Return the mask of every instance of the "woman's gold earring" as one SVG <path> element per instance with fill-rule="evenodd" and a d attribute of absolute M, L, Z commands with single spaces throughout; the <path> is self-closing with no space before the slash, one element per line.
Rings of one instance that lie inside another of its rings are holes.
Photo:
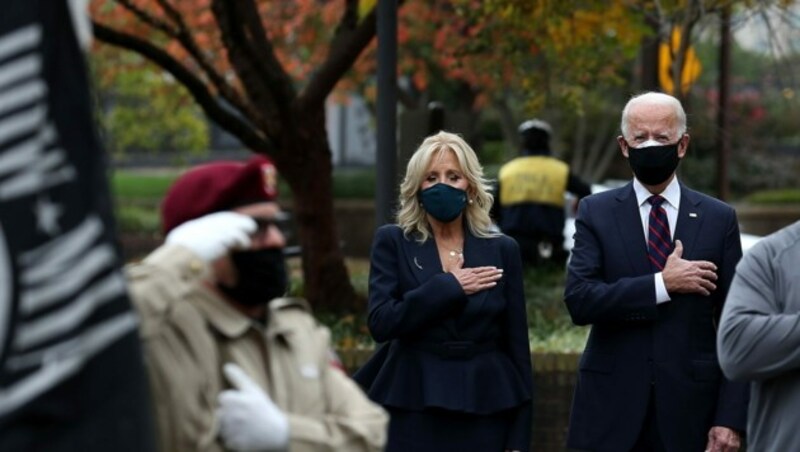
<path fill-rule="evenodd" d="M 468 202 L 470 205 L 473 204 L 473 199 L 469 199 Z"/>

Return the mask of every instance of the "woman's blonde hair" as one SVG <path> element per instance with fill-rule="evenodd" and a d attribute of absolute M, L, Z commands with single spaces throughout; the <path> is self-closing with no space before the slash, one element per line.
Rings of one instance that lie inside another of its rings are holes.
<path fill-rule="evenodd" d="M 492 230 L 492 221 L 489 214 L 493 201 L 489 181 L 483 177 L 483 170 L 474 151 L 459 135 L 442 131 L 426 138 L 409 160 L 404 178 L 400 185 L 399 208 L 397 215 L 397 222 L 407 236 L 414 236 L 420 243 L 425 241 L 433 234 L 426 216 L 426 212 L 420 204 L 418 195 L 430 163 L 444 152 L 451 151 L 455 154 L 462 172 L 468 183 L 467 192 L 468 202 L 464 211 L 464 216 L 471 233 L 477 237 L 492 237 L 500 234 Z"/>

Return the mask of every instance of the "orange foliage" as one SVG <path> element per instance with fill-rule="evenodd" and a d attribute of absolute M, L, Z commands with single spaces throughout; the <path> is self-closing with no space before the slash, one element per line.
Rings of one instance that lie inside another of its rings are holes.
<path fill-rule="evenodd" d="M 342 17 L 344 1 L 295 0 L 291 1 L 260 1 L 258 6 L 263 26 L 285 71 L 300 84 L 324 61 L 329 44 L 332 39 L 335 25 Z M 201 72 L 198 64 L 183 45 L 153 24 L 142 20 L 116 0 L 91 0 L 91 12 L 94 19 L 113 28 L 147 40 L 159 46 L 180 62 L 197 73 Z M 180 16 L 202 54 L 220 74 L 232 74 L 221 37 L 219 28 L 210 6 L 210 0 L 167 1 Z M 156 0 L 134 0 L 129 2 L 136 8 L 140 9 L 155 22 L 170 30 L 176 30 L 178 25 Z"/>
<path fill-rule="evenodd" d="M 587 2 L 511 0 L 486 2 L 478 0 L 406 0 L 398 14 L 398 74 L 410 77 L 418 89 L 425 90 L 435 77 L 471 86 L 478 94 L 477 103 L 482 104 L 496 91 L 511 86 L 525 86 L 524 80 L 533 76 L 536 58 L 545 58 L 554 68 L 578 65 L 574 81 L 578 83 L 590 83 L 594 78 L 612 74 L 598 59 L 609 59 L 602 47 L 595 51 L 596 46 L 621 44 L 627 47 L 642 35 L 635 27 L 630 27 L 626 18 L 630 15 L 623 0 L 616 0 L 597 6 L 584 6 Z M 284 70 L 300 88 L 325 59 L 337 25 L 343 15 L 345 0 L 257 1 L 262 24 Z M 114 28 L 146 39 L 156 44 L 196 73 L 201 74 L 200 66 L 185 48 L 174 39 L 118 4 L 124 0 L 92 0 L 91 7 L 95 19 Z M 220 74 L 233 75 L 209 0 L 166 0 L 179 14 L 203 55 Z M 364 90 L 375 78 L 377 45 L 374 39 L 337 87 L 341 90 Z M 170 31 L 179 26 L 156 0 L 127 0 Z M 377 4 L 377 0 L 360 0 L 359 13 Z M 581 59 L 569 58 L 577 52 Z"/>

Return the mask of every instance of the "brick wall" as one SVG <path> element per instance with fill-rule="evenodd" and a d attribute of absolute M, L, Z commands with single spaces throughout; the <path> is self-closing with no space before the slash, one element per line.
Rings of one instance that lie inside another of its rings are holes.
<path fill-rule="evenodd" d="M 761 205 L 750 205 L 742 203 L 734 205 L 741 228 L 741 232 L 746 233 L 763 236 L 771 234 L 781 228 L 800 220 L 800 206 L 795 204 Z"/>
<path fill-rule="evenodd" d="M 578 361 L 581 354 L 532 353 L 534 372 L 534 397 L 532 443 L 532 450 L 543 452 L 553 452 L 566 450 L 566 439 L 571 403 L 577 376 Z"/>

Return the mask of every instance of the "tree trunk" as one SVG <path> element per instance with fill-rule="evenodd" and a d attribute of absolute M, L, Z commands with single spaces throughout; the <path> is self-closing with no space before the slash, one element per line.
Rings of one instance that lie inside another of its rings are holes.
<path fill-rule="evenodd" d="M 732 38 L 731 36 L 730 7 L 725 7 L 721 12 L 720 27 L 719 70 L 718 88 L 717 129 L 716 133 L 717 149 L 716 171 L 717 179 L 717 196 L 720 200 L 727 201 L 730 196 L 730 189 L 728 175 L 731 142 L 729 130 L 730 118 L 729 106 L 730 84 L 730 63 Z"/>
<path fill-rule="evenodd" d="M 302 250 L 302 264 L 304 279 L 305 297 L 317 308 L 340 311 L 345 310 L 364 309 L 364 297 L 357 295 L 351 283 L 339 242 L 333 206 L 331 153 L 325 130 L 324 110 L 320 113 L 315 112 L 300 116 L 306 118 L 302 126 L 302 132 L 288 134 L 283 146 L 291 152 L 281 153 L 277 164 L 284 167 L 282 174 L 292 189 L 293 197 L 293 213 Z"/>
<path fill-rule="evenodd" d="M 376 34 L 375 8 L 359 20 L 357 2 L 347 0 L 340 23 L 329 45 L 328 56 L 303 84 L 303 89 L 298 93 L 293 81 L 280 62 L 260 19 L 257 2 L 214 0 L 210 6 L 220 32 L 222 54 L 216 55 L 201 52 L 181 13 L 166 2 L 158 2 L 160 12 L 155 14 L 147 8 L 120 1 L 118 5 L 151 30 L 143 37 L 93 21 L 97 39 L 141 54 L 167 71 L 186 87 L 208 116 L 254 152 L 269 155 L 292 189 L 295 219 L 302 252 L 306 296 L 312 304 L 329 309 L 363 307 L 351 284 L 339 245 L 333 209 L 331 152 L 325 129 L 325 99 Z M 182 46 L 194 61 L 188 65 L 158 45 L 162 33 Z M 213 57 L 227 57 L 230 67 L 224 75 L 213 64 Z"/>
<path fill-rule="evenodd" d="M 658 23 L 653 23 L 648 21 L 648 25 L 652 27 L 655 32 L 653 36 L 649 36 L 642 39 L 639 57 L 640 59 L 640 74 L 639 83 L 641 91 L 658 91 L 660 87 L 658 72 L 658 60 L 660 40 L 658 33 Z"/>

